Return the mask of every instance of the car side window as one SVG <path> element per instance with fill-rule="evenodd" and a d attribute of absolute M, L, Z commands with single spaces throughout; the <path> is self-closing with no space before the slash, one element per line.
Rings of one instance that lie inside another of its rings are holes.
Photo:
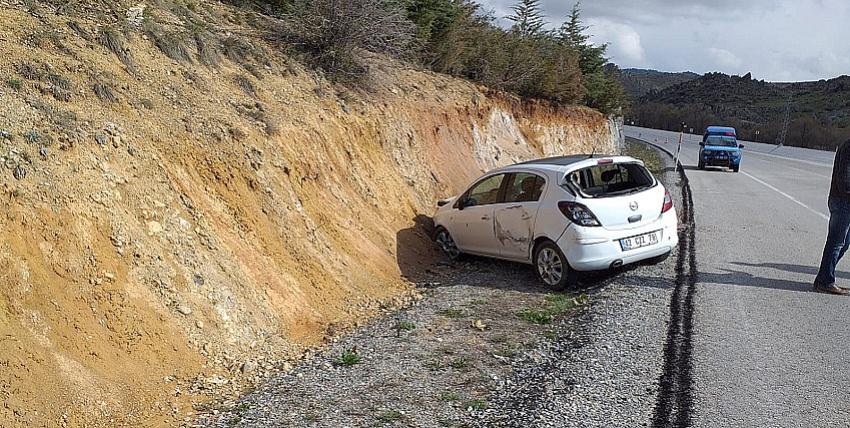
<path fill-rule="evenodd" d="M 511 175 L 511 180 L 508 184 L 505 197 L 505 202 L 529 202 L 538 201 L 542 193 L 545 183 L 543 178 L 531 173 L 516 173 Z"/>
<path fill-rule="evenodd" d="M 493 204 L 498 202 L 499 193 L 505 174 L 498 174 L 483 180 L 470 189 L 466 197 L 466 206 L 471 206 Z"/>

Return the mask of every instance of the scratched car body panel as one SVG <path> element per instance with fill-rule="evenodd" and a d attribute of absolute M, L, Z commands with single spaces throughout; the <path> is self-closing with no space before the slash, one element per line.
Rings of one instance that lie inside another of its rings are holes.
<path fill-rule="evenodd" d="M 542 159 L 499 168 L 484 174 L 458 196 L 440 201 L 434 219 L 437 230 L 437 242 L 451 257 L 466 253 L 532 264 L 545 274 L 559 273 L 562 285 L 569 273 L 576 271 L 602 270 L 648 259 L 663 257 L 670 253 L 678 242 L 676 213 L 668 192 L 638 160 L 628 157 L 596 157 L 583 155 Z M 541 249 L 547 250 L 543 258 L 556 259 L 553 267 L 540 266 L 545 262 L 538 260 Z"/>

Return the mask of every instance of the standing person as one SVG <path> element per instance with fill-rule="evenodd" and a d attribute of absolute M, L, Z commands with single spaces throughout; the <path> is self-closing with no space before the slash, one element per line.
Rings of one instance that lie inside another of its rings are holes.
<path fill-rule="evenodd" d="M 846 295 L 850 294 L 847 288 L 836 286 L 835 270 L 838 263 L 850 247 L 850 139 L 838 146 L 835 157 L 828 203 L 830 214 L 827 238 L 818 274 L 814 282 L 815 291 L 840 295 Z"/>

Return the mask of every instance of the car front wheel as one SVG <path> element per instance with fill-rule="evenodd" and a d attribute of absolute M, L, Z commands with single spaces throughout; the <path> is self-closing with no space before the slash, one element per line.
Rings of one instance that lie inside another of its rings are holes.
<path fill-rule="evenodd" d="M 546 285 L 556 290 L 562 290 L 569 287 L 573 287 L 577 281 L 577 273 L 570 267 L 566 258 L 560 249 L 551 241 L 540 243 L 534 253 L 534 265 L 538 278 Z"/>
<path fill-rule="evenodd" d="M 443 253 L 451 260 L 457 260 L 463 256 L 447 229 L 440 227 L 436 230 L 435 241 Z"/>

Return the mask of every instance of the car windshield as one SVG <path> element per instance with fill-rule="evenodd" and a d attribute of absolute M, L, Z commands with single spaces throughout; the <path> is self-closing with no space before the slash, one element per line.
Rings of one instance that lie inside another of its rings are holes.
<path fill-rule="evenodd" d="M 729 136 L 711 135 L 706 138 L 705 145 L 710 146 L 718 146 L 733 147 L 737 147 L 737 142 L 735 137 Z"/>
<path fill-rule="evenodd" d="M 648 170 L 639 163 L 618 163 L 614 164 L 602 164 L 572 172 L 567 176 L 567 182 L 589 197 L 605 197 L 637 192 L 653 186 L 655 182 Z"/>

